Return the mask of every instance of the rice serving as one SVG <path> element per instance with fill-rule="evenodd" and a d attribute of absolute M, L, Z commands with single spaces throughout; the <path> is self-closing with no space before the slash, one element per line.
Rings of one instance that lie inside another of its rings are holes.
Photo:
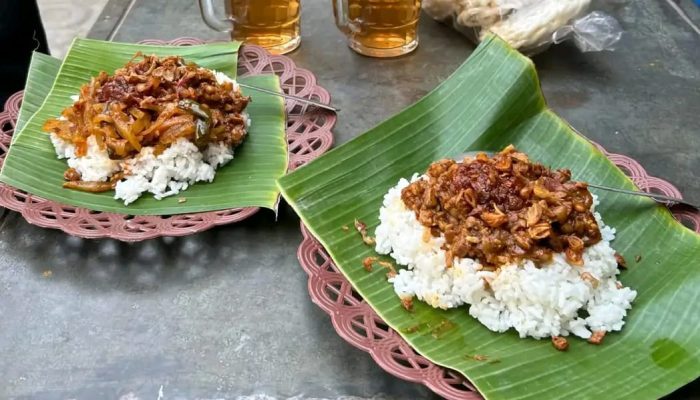
<path fill-rule="evenodd" d="M 416 298 L 436 308 L 447 309 L 468 305 L 470 315 L 494 332 L 504 332 L 512 328 L 516 330 L 521 338 L 530 337 L 537 339 L 573 335 L 589 340 L 595 332 L 621 331 L 627 311 L 636 296 L 635 291 L 621 285 L 617 278 L 619 272 L 615 252 L 610 245 L 616 234 L 614 228 L 605 226 L 599 214 L 594 212 L 602 238 L 599 242 L 583 249 L 583 265 L 572 265 L 563 253 L 553 254 L 551 261 L 539 265 L 528 259 L 504 265 L 495 270 L 488 269 L 477 259 L 455 257 L 449 266 L 444 234 L 425 236 L 426 228 L 402 199 L 402 191 L 411 183 L 428 178 L 415 174 L 411 180 L 402 179 L 385 195 L 379 217 L 380 223 L 376 230 L 376 252 L 389 255 L 406 268 L 399 270 L 396 276 L 389 278 L 397 295 L 403 300 Z M 598 203 L 595 197 L 592 208 Z"/>
<path fill-rule="evenodd" d="M 82 88 L 80 96 L 71 96 L 74 102 L 61 117 L 48 121 L 44 128 L 50 132 L 50 138 L 59 159 L 66 159 L 69 169 L 64 187 L 91 192 L 114 190 L 114 198 L 122 201 L 127 205 L 137 200 L 143 193 L 150 192 L 157 200 L 177 194 L 198 182 L 213 182 L 217 169 L 234 159 L 234 148 L 242 142 L 252 122 L 244 110 L 248 100 L 241 95 L 239 85 L 223 73 L 183 63 L 179 57 L 160 59 L 154 56 L 144 56 L 144 61 L 137 64 L 130 62 L 126 67 L 109 77 L 104 73 Z M 124 135 L 124 129 L 114 129 L 109 125 L 116 122 L 118 112 L 124 115 L 125 125 L 140 126 Z M 96 122 L 93 126 L 80 126 L 84 115 L 90 107 L 102 110 L 90 116 Z M 107 108 L 118 102 L 125 104 L 121 109 Z M 158 123 L 165 128 L 157 130 Z"/>

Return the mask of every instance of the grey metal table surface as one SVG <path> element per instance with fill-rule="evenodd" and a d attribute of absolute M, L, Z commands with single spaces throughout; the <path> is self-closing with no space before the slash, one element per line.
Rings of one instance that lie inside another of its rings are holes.
<path fill-rule="evenodd" d="M 397 379 L 379 369 L 367 354 L 348 345 L 336 335 L 326 315 L 308 300 L 305 275 L 294 256 L 301 239 L 297 217 L 284 205 L 277 221 L 270 212 L 262 212 L 248 221 L 183 238 L 126 244 L 110 240 L 83 240 L 28 225 L 18 214 L 4 211 L 0 231 L 0 398 L 67 399 L 230 399 L 257 394 L 264 398 L 351 398 L 434 398 L 429 389 Z M 637 158 L 652 175 L 667 178 L 689 198 L 700 200 L 696 174 L 700 169 L 698 119 L 700 107 L 700 38 L 665 5 L 655 0 L 638 0 L 620 12 L 628 32 L 615 53 L 582 54 L 565 44 L 534 58 L 550 105 L 580 131 L 611 150 Z M 335 129 L 336 144 L 344 143 L 423 96 L 445 78 L 472 52 L 473 46 L 448 28 L 424 18 L 420 27 L 421 46 L 414 54 L 390 61 L 360 57 L 349 50 L 332 23 L 330 2 L 307 0 L 303 4 L 303 42 L 301 48 L 289 56 L 300 66 L 312 70 L 342 111 Z M 111 0 L 89 36 L 131 42 L 148 38 L 169 39 L 179 37 L 226 38 L 205 28 L 193 0 Z M 697 398 L 700 386 L 697 381 L 675 393 L 672 398 Z"/>

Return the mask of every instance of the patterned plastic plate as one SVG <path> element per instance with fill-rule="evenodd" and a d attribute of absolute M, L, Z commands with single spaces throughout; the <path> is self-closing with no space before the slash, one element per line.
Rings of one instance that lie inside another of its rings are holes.
<path fill-rule="evenodd" d="M 301 265 L 308 275 L 308 288 L 312 301 L 330 315 L 333 326 L 339 335 L 353 346 L 369 353 L 379 366 L 391 374 L 402 379 L 423 384 L 439 395 L 449 399 L 483 399 L 466 378 L 457 372 L 438 366 L 420 355 L 395 331 L 389 327 L 363 299 L 353 290 L 352 286 L 337 268 L 324 248 L 301 223 L 301 228 L 304 239 L 298 249 L 297 255 Z M 649 176 L 641 165 L 636 161 L 623 155 L 609 153 L 596 144 L 600 150 L 629 176 L 641 190 L 660 193 L 679 198 L 682 194 L 673 185 L 661 179 Z M 674 216 L 691 229 L 700 233 L 700 213 L 679 209 L 672 209 Z"/>
<path fill-rule="evenodd" d="M 164 236 L 183 236 L 203 231 L 218 225 L 228 224 L 244 220 L 259 211 L 259 208 L 243 208 L 169 216 L 137 216 L 100 212 L 63 205 L 37 197 L 0 182 L 0 206 L 19 212 L 28 222 L 42 227 L 59 229 L 73 235 L 85 238 L 111 238 L 127 241 L 137 241 Z M 297 101 L 286 100 L 285 104 L 287 115 L 287 136 L 289 156 L 289 169 L 293 170 L 324 153 L 332 146 L 333 138 L 331 130 L 337 120 L 335 115 L 324 110 L 314 109 Z M 317 85 L 315 76 L 308 70 L 297 68 L 291 58 L 271 54 L 258 46 L 243 46 L 239 53 L 238 75 L 242 76 L 277 73 L 285 93 L 326 103 L 330 103 L 330 95 L 325 89 Z M 8 150 L 22 100 L 22 91 L 9 98 L 0 114 L 0 166 Z M 148 44 L 194 45 L 205 43 L 196 38 L 181 38 L 169 42 L 150 40 L 141 42 Z"/>

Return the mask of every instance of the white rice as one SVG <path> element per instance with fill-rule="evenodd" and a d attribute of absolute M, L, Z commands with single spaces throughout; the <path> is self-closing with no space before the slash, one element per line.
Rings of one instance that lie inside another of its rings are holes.
<path fill-rule="evenodd" d="M 618 288 L 616 276 L 619 272 L 610 241 L 614 240 L 615 230 L 604 225 L 597 211 L 595 215 L 601 227 L 603 241 L 585 249 L 583 267 L 569 265 L 563 255 L 556 253 L 552 262 L 539 268 L 531 261 L 501 267 L 498 272 L 484 271 L 477 260 L 455 258 L 451 269 L 445 265 L 444 237 L 432 238 L 425 242 L 423 236 L 424 228 L 416 218 L 414 212 L 408 209 L 401 200 L 401 190 L 410 184 L 403 179 L 385 195 L 380 214 L 380 224 L 376 230 L 376 251 L 382 254 L 390 254 L 398 263 L 408 268 L 399 270 L 397 277 L 389 279 L 400 298 L 417 298 L 436 308 L 447 309 L 469 304 L 469 313 L 492 331 L 501 332 L 514 328 L 522 338 L 529 337 L 538 338 L 575 335 L 588 340 L 592 331 L 620 331 L 627 312 L 637 293 L 629 288 Z M 586 271 L 599 281 L 597 288 L 580 276 Z M 422 179 L 415 174 L 412 180 Z"/>
<path fill-rule="evenodd" d="M 86 155 L 80 157 L 76 157 L 75 152 L 75 146 L 71 143 L 60 138 L 56 134 L 51 133 L 50 137 L 57 155 L 58 159 L 67 159 L 68 166 L 77 170 L 81 175 L 82 180 L 89 181 L 107 181 L 111 175 L 121 169 L 119 162 L 109 158 L 106 149 L 100 149 L 93 136 L 89 137 L 87 141 L 88 146 Z"/>
<path fill-rule="evenodd" d="M 203 154 L 192 142 L 184 138 L 180 138 L 158 156 L 154 156 L 152 147 L 143 148 L 137 156 L 124 162 L 123 167 L 126 173 L 126 178 L 118 182 L 115 189 L 115 199 L 122 199 L 127 205 L 139 198 L 143 192 L 151 192 L 157 200 L 177 194 L 197 182 L 205 181 L 209 182 L 213 181 L 217 167 L 225 164 L 233 158 L 233 150 L 221 144 L 210 144 Z"/>
<path fill-rule="evenodd" d="M 106 149 L 100 149 L 93 136 L 89 137 L 87 155 L 76 158 L 74 145 L 52 133 L 50 137 L 58 158 L 67 160 L 69 167 L 74 168 L 79 172 L 83 181 L 107 181 L 115 172 L 125 171 L 125 178 L 116 184 L 114 199 L 123 200 L 126 206 L 135 201 L 145 192 L 151 192 L 157 200 L 175 195 L 197 182 L 213 182 L 216 169 L 226 164 L 233 159 L 234 150 L 221 143 L 212 143 L 202 152 L 192 143 L 184 138 L 179 139 L 159 155 L 155 157 L 153 147 L 144 147 L 134 158 L 123 161 L 111 160 Z M 218 83 L 232 82 L 234 91 L 239 91 L 239 85 L 223 73 L 212 70 Z M 246 112 L 242 113 L 247 129 L 251 127 L 251 120 Z M 79 100 L 79 96 L 75 95 L 70 98 L 75 102 Z"/>

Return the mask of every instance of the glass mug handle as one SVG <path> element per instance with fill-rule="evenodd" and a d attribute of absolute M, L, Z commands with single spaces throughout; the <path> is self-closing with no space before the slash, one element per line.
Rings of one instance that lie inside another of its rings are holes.
<path fill-rule="evenodd" d="M 222 19 L 216 16 L 213 4 L 213 0 L 199 0 L 199 4 L 202 18 L 207 25 L 211 28 L 217 31 L 224 32 L 232 32 L 234 28 L 233 20 L 229 17 Z"/>
<path fill-rule="evenodd" d="M 340 31 L 346 34 L 350 33 L 349 13 L 349 9 L 348 0 L 333 0 L 333 4 L 334 14 L 336 25 Z"/>

